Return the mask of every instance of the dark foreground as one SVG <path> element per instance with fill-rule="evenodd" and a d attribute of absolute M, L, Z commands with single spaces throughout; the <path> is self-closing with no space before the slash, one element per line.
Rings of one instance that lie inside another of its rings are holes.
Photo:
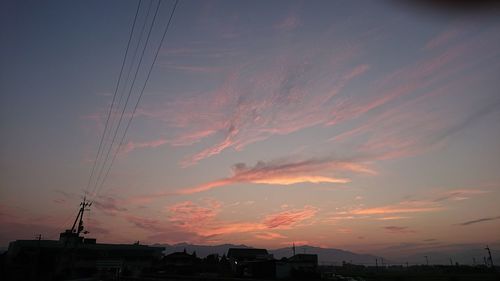
<path fill-rule="evenodd" d="M 500 281 L 500 273 L 494 271 L 490 268 L 466 266 L 413 266 L 408 268 L 396 267 L 379 268 L 359 266 L 355 268 L 343 266 L 320 266 L 316 275 L 287 278 L 281 280 L 317 280 L 370 281 L 496 281 Z M 188 275 L 174 275 L 150 274 L 146 276 L 124 278 L 121 280 L 130 281 L 187 281 L 191 280 L 202 281 L 236 280 L 243 281 L 253 281 L 274 280 L 267 278 L 251 278 L 228 276 L 222 276 L 206 274 Z"/>

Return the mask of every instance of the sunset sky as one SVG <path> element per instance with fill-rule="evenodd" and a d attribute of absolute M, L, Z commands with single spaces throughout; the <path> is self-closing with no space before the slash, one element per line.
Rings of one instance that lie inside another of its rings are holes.
<path fill-rule="evenodd" d="M 95 183 L 103 161 L 97 162 L 95 175 L 90 176 L 117 83 L 138 1 L 4 1 L 0 3 L 0 247 L 15 239 L 30 239 L 40 232 L 45 239 L 56 239 L 61 231 L 70 227 L 85 191 L 94 202 L 85 220 L 89 235 L 103 242 L 117 242 L 222 244 L 233 243 L 272 248 L 304 244 L 378 254 L 396 250 L 408 254 L 422 248 L 500 243 L 500 18 L 483 13 L 434 11 L 387 1 L 180 1 L 129 129 L 103 184 Z M 152 19 L 157 2 L 142 1 L 118 93 L 124 95 L 111 117 L 102 151 L 109 147 L 124 104 L 141 51 L 140 31 L 147 18 Z M 117 131 L 120 136 L 132 113 L 174 3 L 163 0 L 121 124 Z M 119 142 L 119 137 L 110 151 L 110 161 Z"/>

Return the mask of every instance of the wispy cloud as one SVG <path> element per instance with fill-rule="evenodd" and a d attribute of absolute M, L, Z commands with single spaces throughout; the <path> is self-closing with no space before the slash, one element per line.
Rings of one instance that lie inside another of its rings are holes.
<path fill-rule="evenodd" d="M 145 230 L 152 232 L 160 232 L 165 230 L 165 228 L 161 222 L 159 220 L 147 217 L 138 216 L 129 214 L 124 214 L 123 217 L 137 228 Z"/>
<path fill-rule="evenodd" d="M 233 222 L 219 220 L 216 216 L 222 208 L 222 204 L 216 201 L 206 201 L 204 207 L 189 201 L 178 203 L 168 208 L 171 215 L 169 221 L 179 230 L 195 234 L 200 237 L 211 237 L 221 235 L 240 233 L 252 233 L 260 239 L 270 240 L 275 239 L 283 239 L 285 236 L 272 231 L 278 229 L 288 229 L 300 226 L 300 224 L 314 217 L 319 210 L 312 206 L 306 206 L 301 209 L 288 210 L 273 214 L 269 214 L 259 221 L 251 222 Z"/>
<path fill-rule="evenodd" d="M 356 208 L 345 211 L 338 212 L 327 220 L 331 221 L 349 219 L 373 218 L 377 220 L 392 220 L 407 219 L 409 214 L 415 214 L 442 211 L 448 207 L 444 203 L 447 201 L 453 201 L 466 200 L 474 196 L 475 196 L 487 193 L 490 191 L 475 189 L 457 189 L 438 193 L 433 195 L 426 199 L 416 200 L 407 200 L 392 204 L 376 207 L 368 207 Z"/>
<path fill-rule="evenodd" d="M 375 172 L 364 164 L 360 163 L 346 161 L 336 160 L 332 158 L 324 158 L 322 159 L 311 159 L 300 161 L 291 161 L 287 160 L 267 162 L 258 162 L 254 167 L 249 167 L 242 163 L 237 164 L 233 166 L 233 176 L 217 180 L 196 186 L 196 187 L 179 190 L 178 193 L 183 194 L 188 194 L 206 191 L 211 189 L 236 183 L 251 183 L 262 184 L 285 185 L 300 183 L 333 183 L 344 184 L 350 182 L 350 178 L 338 177 L 327 175 L 324 173 L 346 172 L 366 174 L 375 174 Z"/>
<path fill-rule="evenodd" d="M 137 149 L 144 148 L 154 148 L 159 147 L 169 142 L 167 141 L 169 140 L 162 139 L 159 139 L 150 141 L 142 142 L 136 142 L 130 141 L 126 143 L 127 144 L 121 146 L 120 150 L 120 154 L 126 154 L 131 152 Z"/>
<path fill-rule="evenodd" d="M 268 240 L 285 239 L 288 237 L 286 236 L 278 233 L 272 232 L 264 232 L 255 234 L 256 239 Z"/>
<path fill-rule="evenodd" d="M 215 73 L 219 73 L 224 70 L 222 67 L 211 66 L 195 65 L 184 65 L 166 64 L 165 67 L 169 69 L 179 71 L 191 73 L 197 73 L 206 74 Z"/>
<path fill-rule="evenodd" d="M 463 25 L 461 28 L 454 26 L 446 29 L 438 34 L 427 42 L 424 47 L 424 50 L 431 50 L 442 46 L 445 45 L 451 41 L 462 33 L 463 33 Z"/>
<path fill-rule="evenodd" d="M 289 228 L 303 221 L 311 218 L 315 216 L 318 211 L 318 209 L 314 207 L 310 206 L 305 206 L 304 209 L 284 211 L 276 214 L 269 215 L 264 219 L 264 223 L 267 227 L 272 229 L 277 228 Z"/>
<path fill-rule="evenodd" d="M 209 206 L 205 207 L 201 207 L 190 201 L 185 201 L 171 206 L 168 208 L 169 212 L 175 214 L 170 217 L 170 222 L 180 226 L 187 224 L 194 223 L 198 223 L 202 224 L 208 221 L 212 221 L 220 210 L 221 206 L 220 202 L 214 201 L 209 202 Z"/>
<path fill-rule="evenodd" d="M 278 30 L 284 30 L 288 31 L 293 30 L 300 26 L 301 22 L 299 17 L 294 13 L 291 13 L 288 15 L 282 20 L 274 25 L 273 27 Z"/>
<path fill-rule="evenodd" d="M 383 228 L 389 233 L 394 234 L 402 234 L 415 233 L 415 231 L 408 228 L 409 227 L 393 226 L 387 226 Z"/>
<path fill-rule="evenodd" d="M 448 200 L 452 200 L 457 201 L 469 199 L 470 197 L 483 194 L 489 193 L 492 192 L 488 190 L 470 189 L 459 189 L 455 190 L 451 190 L 443 193 L 442 195 L 438 195 L 438 197 L 432 200 L 435 202 L 439 202 Z"/>
<path fill-rule="evenodd" d="M 496 216 L 498 217 L 489 217 L 477 219 L 464 222 L 458 224 L 458 225 L 465 226 L 466 226 L 483 222 L 498 220 L 500 220 L 500 216 Z"/>
<path fill-rule="evenodd" d="M 128 208 L 122 207 L 122 201 L 114 197 L 101 195 L 97 198 L 94 199 L 92 204 L 96 209 L 105 213 L 108 215 L 116 215 L 117 213 L 126 212 Z"/>
<path fill-rule="evenodd" d="M 352 210 L 354 211 L 349 212 L 350 214 L 361 215 L 382 215 L 393 214 L 412 213 L 416 213 L 436 211 L 443 209 L 443 207 L 435 205 L 429 204 L 429 202 L 422 201 L 414 201 L 416 202 L 408 201 L 404 201 L 397 204 L 384 206 L 380 207 L 360 209 Z"/>
<path fill-rule="evenodd" d="M 298 61 L 293 53 L 281 55 L 271 60 L 261 58 L 252 63 L 234 68 L 227 76 L 224 82 L 216 88 L 205 93 L 185 96 L 181 99 L 172 100 L 166 103 L 146 105 L 139 110 L 139 115 L 164 122 L 171 128 L 172 140 L 188 140 L 186 144 L 195 143 L 210 136 L 218 142 L 184 159 L 181 164 L 187 166 L 195 164 L 202 160 L 220 153 L 229 148 L 240 150 L 249 144 L 267 139 L 274 135 L 285 135 L 309 127 L 329 123 L 333 118 L 337 120 L 347 118 L 341 116 L 353 113 L 347 110 L 335 112 L 335 108 L 341 107 L 340 101 L 332 100 L 350 82 L 370 70 L 368 64 L 358 64 L 353 67 L 346 64 L 353 57 L 352 50 L 339 48 L 331 60 L 320 59 L 320 55 L 312 55 L 305 61 Z M 347 60 L 342 60 L 340 56 L 345 56 Z M 331 71 L 335 66 L 339 67 L 335 71 Z M 314 65 L 308 60 L 315 60 Z M 260 70 L 249 72 L 255 68 Z"/>
<path fill-rule="evenodd" d="M 390 220 L 396 220 L 407 219 L 411 217 L 403 216 L 384 216 L 386 217 L 380 217 L 375 219 L 383 221 Z"/>

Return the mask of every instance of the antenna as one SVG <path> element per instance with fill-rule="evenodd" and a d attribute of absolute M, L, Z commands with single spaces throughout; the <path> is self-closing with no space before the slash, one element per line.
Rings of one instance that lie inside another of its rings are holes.
<path fill-rule="evenodd" d="M 80 204 L 80 209 L 74 222 L 71 229 L 71 233 L 75 233 L 78 235 L 82 232 L 84 228 L 83 223 L 83 218 L 84 212 L 90 210 L 87 208 L 86 210 L 86 207 L 90 207 L 92 204 L 92 202 L 90 202 L 86 201 L 86 197 L 85 196 L 83 200 Z M 76 225 L 78 221 L 78 228 L 76 228 Z"/>

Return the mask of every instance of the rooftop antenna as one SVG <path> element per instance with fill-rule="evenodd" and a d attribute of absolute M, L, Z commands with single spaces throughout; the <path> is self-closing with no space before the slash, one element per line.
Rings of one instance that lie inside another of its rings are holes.
<path fill-rule="evenodd" d="M 86 197 L 85 196 L 83 200 L 80 204 L 80 209 L 74 222 L 71 229 L 71 233 L 75 233 L 78 235 L 82 232 L 84 228 L 83 225 L 83 218 L 84 212 L 90 210 L 86 207 L 90 207 L 92 204 L 92 202 L 90 202 L 86 201 Z M 78 221 L 78 226 L 76 229 L 76 225 Z M 85 231 L 84 233 L 89 233 Z"/>

